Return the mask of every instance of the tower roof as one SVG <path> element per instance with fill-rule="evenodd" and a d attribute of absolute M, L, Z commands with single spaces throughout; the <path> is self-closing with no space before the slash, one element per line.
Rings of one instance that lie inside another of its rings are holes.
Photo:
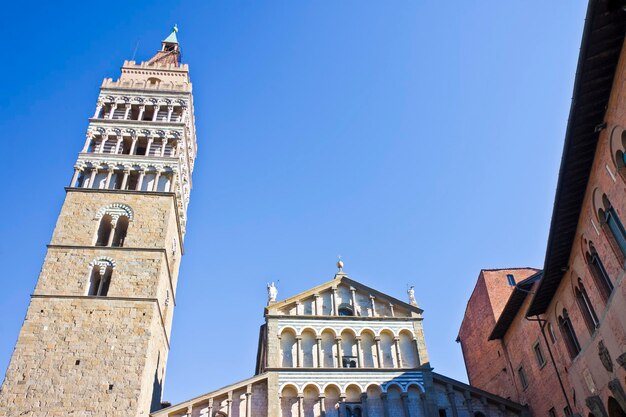
<path fill-rule="evenodd" d="M 178 28 L 176 24 L 175 24 L 172 29 L 172 31 L 167 38 L 162 41 L 164 43 L 174 43 L 178 44 L 177 36 Z"/>

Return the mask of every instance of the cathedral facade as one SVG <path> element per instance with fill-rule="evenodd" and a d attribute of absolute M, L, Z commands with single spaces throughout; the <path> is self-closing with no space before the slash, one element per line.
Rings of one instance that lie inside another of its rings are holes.
<path fill-rule="evenodd" d="M 334 278 L 307 291 L 281 301 L 276 300 L 277 291 L 273 283 L 268 286 L 268 304 L 264 311 L 265 321 L 260 331 L 255 375 L 251 378 L 154 413 L 154 417 L 413 417 L 508 417 L 524 415 L 525 410 L 518 404 L 435 373 L 430 365 L 422 325 L 422 311 L 417 305 L 412 287 L 407 302 L 396 299 L 349 278 L 343 271 L 341 260 Z"/>
<path fill-rule="evenodd" d="M 124 62 L 119 80 L 105 79 L 101 87 L 95 113 L 90 119 L 84 146 L 78 156 L 64 202 L 0 392 L 0 416 L 120 416 L 145 416 L 160 407 L 161 391 L 169 349 L 170 332 L 186 223 L 186 214 L 196 149 L 192 94 L 187 65 L 180 63 L 180 49 L 174 29 L 153 58 L 144 63 Z"/>

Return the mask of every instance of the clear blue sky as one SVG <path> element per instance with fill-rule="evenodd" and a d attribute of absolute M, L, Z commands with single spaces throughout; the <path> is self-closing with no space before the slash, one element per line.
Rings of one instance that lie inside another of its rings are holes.
<path fill-rule="evenodd" d="M 117 77 L 123 60 L 131 58 L 138 43 L 136 59 L 148 59 L 177 22 L 184 60 L 191 65 L 199 149 L 194 179 L 164 398 L 175 403 L 252 375 L 259 327 L 263 320 L 267 281 L 278 280 L 281 299 L 333 278 L 337 253 L 343 255 L 349 277 L 405 300 L 407 283 L 415 285 L 418 301 L 424 309 L 427 346 L 436 371 L 464 381 L 466 377 L 461 354 L 455 340 L 467 300 L 481 267 L 542 266 L 586 5 L 583 1 L 178 1 L 162 2 L 12 2 L 3 8 L 0 122 L 4 146 L 0 258 L 3 286 L 0 295 L 0 373 L 4 374 L 64 196 L 103 77 Z"/>

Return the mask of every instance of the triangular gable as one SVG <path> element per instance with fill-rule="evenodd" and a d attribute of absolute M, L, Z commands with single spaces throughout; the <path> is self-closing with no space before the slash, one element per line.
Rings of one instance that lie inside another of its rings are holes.
<path fill-rule="evenodd" d="M 367 293 L 379 300 L 383 300 L 388 303 L 401 308 L 420 315 L 424 312 L 422 309 L 365 285 L 348 277 L 346 274 L 341 272 L 336 274 L 333 279 L 281 301 L 270 304 L 266 309 L 269 314 L 276 312 L 292 304 L 309 299 L 315 295 L 325 291 L 329 291 L 342 284 L 346 286 L 355 288 L 358 292 Z"/>

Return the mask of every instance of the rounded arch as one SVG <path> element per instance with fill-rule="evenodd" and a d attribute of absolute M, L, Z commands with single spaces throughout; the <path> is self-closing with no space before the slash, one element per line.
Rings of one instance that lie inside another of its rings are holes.
<path fill-rule="evenodd" d="M 319 416 L 321 413 L 319 398 L 320 390 L 317 384 L 312 383 L 308 383 L 302 390 L 303 402 L 302 400 L 303 409 L 302 411 L 303 417 L 312 417 Z"/>
<path fill-rule="evenodd" d="M 116 261 L 113 259 L 109 257 L 102 256 L 94 259 L 90 262 L 89 267 L 92 268 L 95 266 L 104 267 L 104 268 L 108 267 L 115 268 L 116 266 Z"/>
<path fill-rule="evenodd" d="M 312 368 L 317 366 L 316 343 L 317 336 L 314 329 L 307 327 L 302 330 L 300 336 L 301 340 L 301 344 L 302 366 L 305 367 Z"/>
<path fill-rule="evenodd" d="M 317 336 L 317 332 L 315 328 L 309 326 L 305 326 L 307 327 L 303 327 L 300 331 L 301 336 L 302 335 L 305 333 L 312 333 L 316 338 Z"/>
<path fill-rule="evenodd" d="M 384 393 L 388 392 L 390 388 L 395 387 L 401 391 L 399 392 L 404 392 L 404 390 L 401 384 L 395 381 L 392 381 L 385 383 L 382 385 L 382 389 Z"/>
<path fill-rule="evenodd" d="M 282 396 L 285 391 L 286 393 L 286 390 L 292 390 L 296 395 L 300 394 L 300 391 L 298 387 L 293 383 L 284 383 L 280 388 L 280 395 Z"/>
<path fill-rule="evenodd" d="M 603 197 L 602 199 L 603 193 L 597 186 L 592 193 L 592 200 L 593 216 L 598 223 L 597 227 L 599 227 L 602 221 L 603 216 L 601 210 L 603 210 Z"/>
<path fill-rule="evenodd" d="M 376 333 L 372 328 L 368 327 L 365 327 L 361 329 L 359 333 L 359 336 L 363 337 L 365 334 L 369 334 L 372 337 L 376 337 Z"/>
<path fill-rule="evenodd" d="M 308 390 L 315 390 L 318 394 L 322 392 L 323 392 L 322 387 L 320 387 L 320 385 L 314 382 L 307 382 L 305 386 L 302 389 L 302 393 L 304 393 Z"/>
<path fill-rule="evenodd" d="M 289 326 L 284 326 L 280 328 L 278 334 L 279 332 L 279 337 L 283 335 L 282 334 L 286 332 L 290 332 L 294 334 L 294 336 L 299 334 L 295 327 Z"/>
<path fill-rule="evenodd" d="M 325 334 L 330 334 L 334 337 L 338 336 L 337 335 L 337 333 L 333 328 L 327 327 L 325 327 L 321 329 L 319 333 L 321 335 L 327 333 Z"/>
<path fill-rule="evenodd" d="M 322 392 L 324 392 L 324 393 L 328 390 L 336 390 L 339 395 L 342 391 L 340 386 L 336 383 L 332 382 L 328 382 L 322 386 Z"/>
<path fill-rule="evenodd" d="M 361 387 L 357 384 L 353 383 L 350 383 L 345 387 L 344 392 L 346 397 L 346 401 L 349 402 L 360 402 L 361 398 L 360 398 L 363 391 Z"/>
<path fill-rule="evenodd" d="M 134 218 L 134 214 L 133 209 L 129 206 L 125 204 L 121 203 L 113 203 L 99 209 L 96 215 L 96 219 L 101 219 L 105 214 L 109 214 L 114 218 L 122 216 L 126 216 L 131 222 Z"/>
<path fill-rule="evenodd" d="M 353 337 L 357 337 L 357 333 L 356 332 L 353 328 L 345 327 L 339 331 L 339 333 L 340 335 L 349 334 Z"/>
<path fill-rule="evenodd" d="M 407 384 L 405 391 L 408 392 L 411 387 L 415 387 L 419 389 L 421 393 L 425 393 L 425 389 L 420 383 L 413 381 Z"/>
<path fill-rule="evenodd" d="M 381 328 L 383 329 L 379 329 L 377 336 L 381 337 L 383 334 L 387 334 L 394 338 L 396 337 L 396 334 L 392 329 L 388 328 Z"/>

